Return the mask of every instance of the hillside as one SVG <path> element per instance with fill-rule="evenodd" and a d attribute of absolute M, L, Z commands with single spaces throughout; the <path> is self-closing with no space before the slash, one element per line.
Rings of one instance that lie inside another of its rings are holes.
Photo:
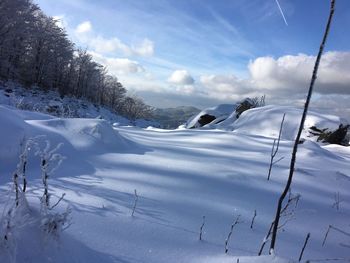
<path fill-rule="evenodd" d="M 103 119 L 114 125 L 135 125 L 140 127 L 157 126 L 160 124 L 155 121 L 142 119 L 131 120 L 111 110 L 110 108 L 95 104 L 85 99 L 80 99 L 73 96 L 67 96 L 61 97 L 57 91 L 49 91 L 45 92 L 41 89 L 33 87 L 29 89 L 24 88 L 23 86 L 13 82 L 6 82 L 4 83 L 0 83 L 0 104 L 12 106 L 22 110 L 26 110 L 48 114 L 58 117 L 71 118 L 92 118 Z"/>
<path fill-rule="evenodd" d="M 142 129 L 135 127 L 111 126 L 107 121 L 95 119 L 66 119 L 35 112 L 22 111 L 9 106 L 0 105 L 0 121 L 3 127 L 0 131 L 0 164 L 0 178 L 1 235 L 10 231 L 9 239 L 0 242 L 0 262 L 9 262 L 14 259 L 19 262 L 236 262 L 238 257 L 240 263 L 255 262 L 296 262 L 306 235 L 310 231 L 311 237 L 302 259 L 319 260 L 338 258 L 347 263 L 349 236 L 331 230 L 323 247 L 322 243 L 329 224 L 349 233 L 350 199 L 349 193 L 350 181 L 350 154 L 349 147 L 333 145 L 320 145 L 311 141 L 303 142 L 298 153 L 297 167 L 292 189 L 293 196 L 301 195 L 298 203 L 294 204 L 283 219 L 284 224 L 278 236 L 276 254 L 286 260 L 272 256 L 256 257 L 273 218 L 277 199 L 287 177 L 292 141 L 287 138 L 281 140 L 278 156 L 286 158 L 274 165 L 270 181 L 266 180 L 270 154 L 274 136 L 256 135 L 252 132 L 193 129 L 163 130 L 154 128 Z M 64 192 L 66 196 L 51 213 L 64 213 L 67 206 L 71 209 L 69 227 L 57 237 L 42 233 L 40 220 L 39 199 L 43 194 L 39 156 L 35 156 L 35 149 L 29 149 L 26 177 L 28 181 L 26 196 L 28 203 L 15 210 L 10 228 L 6 227 L 7 210 L 13 206 L 15 195 L 11 175 L 16 168 L 22 139 L 34 138 L 40 148 L 44 148 L 47 139 L 53 149 L 59 142 L 64 144 L 56 151 L 65 157 L 62 164 L 49 178 L 49 191 L 53 205 Z M 239 217 L 239 224 L 235 226 L 225 255 L 225 242 L 232 223 Z M 131 216 L 134 205 L 134 189 L 139 194 L 134 216 Z M 198 240 L 203 215 L 205 218 L 202 241 Z M 249 228 L 256 209 L 257 214 L 253 228 Z M 338 208 L 334 204 L 337 193 L 341 200 Z M 290 113 L 290 108 L 283 108 L 289 116 L 298 117 Z M 240 117 L 243 124 L 248 112 Z M 267 255 L 268 243 L 263 253 Z M 16 221 L 19 217 L 27 220 Z"/>

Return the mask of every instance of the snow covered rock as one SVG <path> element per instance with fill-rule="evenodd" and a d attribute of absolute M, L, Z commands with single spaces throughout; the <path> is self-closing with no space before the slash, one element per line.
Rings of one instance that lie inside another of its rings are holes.
<path fill-rule="evenodd" d="M 208 124 L 215 124 L 226 119 L 235 110 L 237 106 L 236 104 L 222 104 L 215 107 L 208 108 L 202 111 L 195 116 L 190 119 L 186 124 L 186 128 L 190 129 L 202 127 Z"/>
<path fill-rule="evenodd" d="M 186 124 L 186 128 L 191 128 L 189 129 L 202 127 L 209 128 L 215 128 L 215 125 L 224 121 L 229 118 L 231 122 L 238 119 L 243 112 L 249 109 L 259 107 L 265 104 L 263 96 L 261 99 L 257 98 L 251 99 L 252 98 L 247 98 L 235 104 L 222 104 L 215 107 L 208 108 L 202 111 L 198 114 L 190 119 Z"/>

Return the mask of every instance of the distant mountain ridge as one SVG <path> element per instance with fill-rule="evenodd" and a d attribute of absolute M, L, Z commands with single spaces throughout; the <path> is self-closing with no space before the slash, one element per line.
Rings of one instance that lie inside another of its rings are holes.
<path fill-rule="evenodd" d="M 168 129 L 174 129 L 183 124 L 190 118 L 200 112 L 200 109 L 197 108 L 192 106 L 177 106 L 179 107 L 171 108 L 158 108 L 154 110 L 154 117 L 153 117 L 155 121 L 160 123 L 161 128 Z"/>

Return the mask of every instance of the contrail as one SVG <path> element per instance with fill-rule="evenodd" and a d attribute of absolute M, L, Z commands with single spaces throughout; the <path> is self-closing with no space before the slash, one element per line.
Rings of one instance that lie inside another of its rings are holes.
<path fill-rule="evenodd" d="M 278 0 L 275 0 L 277 4 L 281 14 L 286 25 L 288 26 L 288 24 L 283 12 L 280 5 Z"/>

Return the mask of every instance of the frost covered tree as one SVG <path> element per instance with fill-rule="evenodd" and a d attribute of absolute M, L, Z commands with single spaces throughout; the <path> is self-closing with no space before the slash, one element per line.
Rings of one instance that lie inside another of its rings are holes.
<path fill-rule="evenodd" d="M 68 95 L 86 99 L 95 104 L 109 107 L 110 109 L 131 119 L 142 118 L 150 115 L 151 109 L 139 98 L 126 96 L 126 90 L 116 77 L 107 74 L 107 69 L 102 65 L 94 61 L 91 55 L 85 50 L 75 48 L 73 43 L 68 38 L 64 29 L 59 26 L 54 18 L 47 16 L 30 0 L 0 0 L 0 80 L 12 80 L 20 83 L 28 87 L 36 86 L 46 91 L 51 90 L 58 91 L 61 97 Z"/>

